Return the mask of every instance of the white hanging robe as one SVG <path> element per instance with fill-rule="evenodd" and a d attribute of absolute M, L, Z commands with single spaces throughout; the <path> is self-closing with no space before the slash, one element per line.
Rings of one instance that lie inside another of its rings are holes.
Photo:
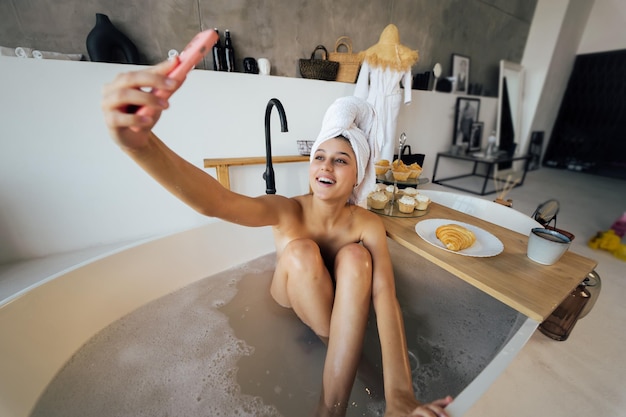
<path fill-rule="evenodd" d="M 389 68 L 371 67 L 365 59 L 362 64 L 355 88 L 354 95 L 372 104 L 376 111 L 378 119 L 378 137 L 383 139 L 383 145 L 380 159 L 386 159 L 392 162 L 393 156 L 397 152 L 396 139 L 397 120 L 402 102 L 407 105 L 411 103 L 412 98 L 411 93 L 412 83 L 411 66 L 402 71 Z M 402 90 L 400 81 L 404 89 L 404 101 Z"/>

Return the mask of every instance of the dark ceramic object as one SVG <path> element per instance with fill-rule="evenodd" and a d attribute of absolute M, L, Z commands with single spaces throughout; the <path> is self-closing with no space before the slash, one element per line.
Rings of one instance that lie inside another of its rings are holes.
<path fill-rule="evenodd" d="M 259 70 L 257 62 L 255 58 L 249 57 L 247 57 L 243 59 L 244 71 L 246 73 L 258 74 Z"/>
<path fill-rule="evenodd" d="M 96 24 L 87 36 L 86 45 L 90 60 L 96 62 L 124 63 L 139 64 L 139 53 L 137 48 L 132 41 L 112 24 L 107 15 L 96 13 Z"/>

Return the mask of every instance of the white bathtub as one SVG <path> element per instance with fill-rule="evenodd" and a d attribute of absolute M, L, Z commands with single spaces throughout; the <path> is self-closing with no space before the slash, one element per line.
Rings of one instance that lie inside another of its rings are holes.
<path fill-rule="evenodd" d="M 93 336 L 113 322 L 151 301 L 212 275 L 274 251 L 270 228 L 251 229 L 216 221 L 198 228 L 119 249 L 53 274 L 15 296 L 6 298 L 0 305 L 0 415 L 9 417 L 28 416 L 49 383 L 68 360 Z M 486 325 L 490 326 L 501 312 L 507 310 L 506 328 L 498 329 L 497 344 L 487 349 L 494 352 L 486 365 L 460 393 L 455 393 L 456 399 L 448 408 L 453 417 L 462 416 L 506 367 L 532 334 L 538 323 L 512 311 L 497 301 L 441 270 L 425 264 L 413 254 L 392 243 L 393 256 L 397 261 L 396 274 L 420 292 L 433 295 L 428 299 L 437 300 L 447 294 L 458 299 L 429 305 L 427 299 L 415 309 L 416 324 L 406 323 L 410 349 L 415 331 L 424 333 L 448 326 L 437 321 L 446 315 L 434 310 L 437 306 L 454 304 L 462 306 L 458 311 L 446 311 L 459 326 L 466 326 L 467 305 L 475 313 L 478 321 L 487 316 Z M 502 214 L 509 221 L 516 219 L 514 228 L 523 233 L 535 224 L 531 219 L 510 209 L 472 197 L 455 197 L 449 193 L 425 191 L 434 200 L 480 217 L 496 219 Z M 411 310 L 413 301 L 410 295 L 402 294 L 403 310 Z M 466 340 L 474 333 L 471 329 L 463 329 Z M 412 278 L 416 267 L 426 272 Z M 457 333 L 450 331 L 445 341 Z M 453 289 L 441 289 L 447 284 Z M 455 346 L 460 352 L 463 346 Z M 486 313 L 480 311 L 482 304 Z"/>

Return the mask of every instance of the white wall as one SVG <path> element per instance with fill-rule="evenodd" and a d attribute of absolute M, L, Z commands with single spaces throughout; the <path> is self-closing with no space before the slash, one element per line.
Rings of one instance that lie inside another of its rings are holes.
<path fill-rule="evenodd" d="M 525 144 L 519 148 L 526 151 L 531 133 L 535 131 L 544 131 L 544 150 L 548 143 L 573 66 L 577 54 L 599 52 L 626 48 L 626 1 L 620 0 L 538 0 L 522 62 L 526 70 L 526 78 L 523 129 L 521 137 Z"/>
<path fill-rule="evenodd" d="M 569 0 L 559 0 L 547 1 L 539 0 L 536 7 L 526 46 L 521 64 L 524 68 L 525 76 L 525 82 L 522 117 L 522 130 L 520 144 L 518 148 L 519 153 L 525 153 L 528 148 L 536 109 L 539 102 L 550 66 Z"/>
<path fill-rule="evenodd" d="M 591 12 L 590 16 L 578 48 L 578 54 L 583 54 L 615 50 L 626 49 L 626 15 L 626 2 L 623 0 L 595 0 Z"/>
<path fill-rule="evenodd" d="M 172 197 L 130 161 L 111 141 L 105 129 L 100 108 L 101 88 L 119 72 L 135 69 L 127 65 L 24 59 L 0 57 L 0 107 L 2 111 L 0 127 L 0 262 L 31 258 L 177 231 L 209 221 Z M 194 70 L 183 87 L 171 100 L 172 107 L 164 115 L 154 131 L 172 148 L 198 167 L 203 167 L 203 157 L 264 156 L 264 117 L 267 101 L 274 96 L 282 100 L 287 114 L 290 132 L 281 134 L 277 114 L 272 117 L 272 138 L 274 155 L 291 155 L 297 152 L 296 139 L 315 139 L 326 107 L 337 97 L 352 94 L 354 85 L 281 77 L 268 77 Z M 451 142 L 456 95 L 429 92 L 413 91 L 413 104 L 403 107 L 397 133 L 406 131 L 414 152 L 427 153 L 424 175 L 431 176 L 436 152 L 449 149 Z M 307 164 L 275 165 L 278 192 L 285 195 L 295 195 L 308 191 Z M 266 188 L 262 179 L 263 166 L 232 169 L 232 189 L 250 195 L 262 194 Z M 482 97 L 480 115 L 488 131 L 495 122 L 496 99 Z"/>
<path fill-rule="evenodd" d="M 530 136 L 533 131 L 544 131 L 544 150 L 547 145 L 573 66 L 577 49 L 593 4 L 591 0 L 538 0 L 521 65 L 526 69 L 526 80 L 520 150 L 525 153 L 529 147 Z"/>

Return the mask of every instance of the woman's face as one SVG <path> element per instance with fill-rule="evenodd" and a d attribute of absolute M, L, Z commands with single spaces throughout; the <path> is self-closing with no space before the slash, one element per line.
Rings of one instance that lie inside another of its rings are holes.
<path fill-rule="evenodd" d="M 357 182 L 357 160 L 354 152 L 348 140 L 341 137 L 327 140 L 320 145 L 315 152 L 309 168 L 309 178 L 311 187 L 314 194 L 322 199 L 339 198 L 343 200 L 347 200 Z"/>

